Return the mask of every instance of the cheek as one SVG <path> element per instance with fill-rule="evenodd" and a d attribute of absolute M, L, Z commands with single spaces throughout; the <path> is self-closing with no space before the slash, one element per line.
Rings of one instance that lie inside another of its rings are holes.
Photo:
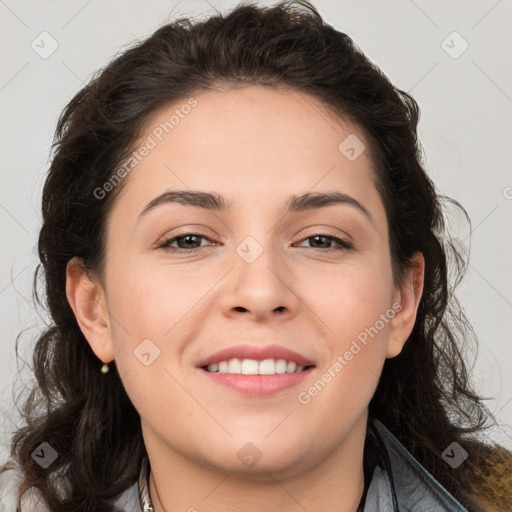
<path fill-rule="evenodd" d="M 194 415 L 193 406 L 174 378 L 180 379 L 173 366 L 180 363 L 183 344 L 190 334 L 186 332 L 189 327 L 187 313 L 200 298 L 200 290 L 191 290 L 186 284 L 186 277 L 177 272 L 162 268 L 141 265 L 137 268 L 131 268 L 129 272 L 124 272 L 119 269 L 111 274 L 112 284 L 110 295 L 114 297 L 108 305 L 116 319 L 112 321 L 112 337 L 114 345 L 116 364 L 124 386 L 130 399 L 141 416 L 156 424 L 164 418 L 170 420 L 169 411 L 170 404 L 180 404 L 181 419 Z"/>
<path fill-rule="evenodd" d="M 130 332 L 131 343 L 140 343 L 144 337 L 162 341 L 194 305 L 198 303 L 211 284 L 207 286 L 208 282 L 201 281 L 194 272 L 189 272 L 177 266 L 173 267 L 162 265 L 143 265 L 139 264 L 123 271 L 121 268 L 111 274 L 111 289 L 109 294 L 112 298 L 109 302 L 109 308 L 125 329 L 123 330 Z M 115 333 L 124 337 L 123 332 L 119 330 Z"/>
<path fill-rule="evenodd" d="M 114 341 L 118 352 L 132 352 L 144 339 L 150 339 L 158 346 L 169 351 L 168 337 L 189 339 L 194 330 L 188 323 L 194 318 L 198 323 L 197 311 L 205 312 L 206 305 L 213 300 L 222 300 L 222 289 L 211 290 L 225 272 L 225 266 L 207 262 L 203 265 L 196 261 L 182 264 L 149 263 L 144 265 L 141 258 L 137 263 L 126 258 L 117 260 L 120 264 L 111 269 L 109 276 L 109 308 L 113 315 Z M 352 339 L 363 336 L 366 329 L 371 328 L 379 318 L 391 305 L 392 280 L 389 263 L 367 254 L 336 263 L 313 260 L 290 267 L 280 277 L 299 299 L 297 322 L 316 323 L 322 337 L 329 339 L 332 355 L 344 352 Z M 181 344 L 173 344 L 176 352 Z"/>
<path fill-rule="evenodd" d="M 296 400 L 308 410 L 311 418 L 321 418 L 325 436 L 335 438 L 340 427 L 358 417 L 368 405 L 376 389 L 385 359 L 389 325 L 395 313 L 389 298 L 389 292 L 386 287 L 381 286 L 368 276 L 352 273 L 350 278 L 332 280 L 324 295 L 318 294 L 317 305 L 324 306 L 317 309 L 328 329 L 324 329 L 322 359 L 315 378 L 300 390 Z"/>
<path fill-rule="evenodd" d="M 317 387 L 322 390 L 322 385 L 326 383 L 330 390 L 323 398 L 345 406 L 355 400 L 354 407 L 364 393 L 370 397 L 377 383 L 385 357 L 389 326 L 396 313 L 392 306 L 393 286 L 390 268 L 386 264 L 377 262 L 372 265 L 357 265 L 340 267 L 338 271 L 325 274 L 317 274 L 310 284 L 309 304 L 324 327 L 323 332 L 325 339 L 325 357 L 322 361 L 321 380 Z"/>
<path fill-rule="evenodd" d="M 308 276 L 304 281 L 304 296 L 308 297 L 309 304 L 318 316 L 330 329 L 330 334 L 338 339 L 343 340 L 357 336 L 360 332 L 374 324 L 392 306 L 393 286 L 390 268 L 385 262 L 377 262 L 363 265 L 358 262 L 352 264 L 342 265 L 329 269 L 324 269 Z"/>
<path fill-rule="evenodd" d="M 126 384 L 129 394 L 137 395 L 142 388 L 156 390 L 170 380 L 165 368 L 173 371 L 180 363 L 180 355 L 186 345 L 217 310 L 213 307 L 213 303 L 222 299 L 222 287 L 211 290 L 227 270 L 224 265 L 188 263 L 170 265 L 161 263 L 146 264 L 140 259 L 137 263 L 126 258 L 117 260 L 119 264 L 111 267 L 108 285 L 116 360 L 121 375 L 131 375 Z M 333 382 L 328 386 L 332 391 L 324 393 L 325 398 L 345 404 L 363 391 L 361 386 L 371 388 L 384 358 L 388 323 L 378 323 L 380 318 L 391 306 L 392 281 L 389 264 L 367 253 L 338 264 L 312 260 L 303 265 L 289 268 L 290 273 L 281 276 L 286 285 L 299 297 L 297 323 L 309 325 L 305 332 L 313 333 L 322 345 L 322 372 L 327 372 L 325 379 Z M 148 369 L 140 356 L 147 353 L 145 358 L 153 361 Z M 337 389 L 338 395 L 329 394 Z M 144 396 L 139 399 L 143 407 Z M 131 390 L 131 380 L 136 383 Z"/>

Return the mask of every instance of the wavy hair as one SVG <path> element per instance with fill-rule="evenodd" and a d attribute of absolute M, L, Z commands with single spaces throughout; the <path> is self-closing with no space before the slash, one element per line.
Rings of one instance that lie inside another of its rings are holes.
<path fill-rule="evenodd" d="M 93 194 L 128 157 L 151 114 L 198 91 L 214 90 L 217 85 L 285 87 L 316 97 L 336 115 L 354 122 L 363 132 L 369 144 L 379 192 L 386 210 L 395 283 L 400 281 L 414 251 L 420 251 L 426 259 L 424 289 L 414 327 L 400 355 L 385 361 L 379 384 L 369 406 L 369 415 L 379 419 L 441 484 L 471 511 L 512 509 L 512 454 L 498 445 L 476 439 L 494 418 L 472 386 L 466 358 L 470 345 L 478 341 L 453 292 L 467 267 L 467 255 L 449 235 L 443 204 L 450 204 L 467 214 L 461 205 L 438 194 L 422 163 L 422 149 L 417 137 L 419 106 L 409 94 L 393 86 L 384 73 L 366 57 L 349 36 L 328 25 L 313 6 L 303 1 L 262 7 L 244 1 L 225 16 L 219 13 L 199 22 L 181 18 L 158 28 L 151 36 L 128 47 L 101 70 L 69 102 L 59 117 L 52 149 L 52 157 L 42 196 L 42 223 L 38 243 L 40 262 L 33 277 L 36 301 L 50 312 L 51 323 L 35 343 L 32 368 L 36 381 L 23 405 L 23 425 L 13 434 L 10 456 L 24 472 L 18 491 L 18 508 L 23 494 L 35 488 L 53 512 L 76 511 L 112 512 L 114 499 L 137 480 L 146 453 L 139 416 L 126 393 L 114 362 L 108 375 L 99 372 L 99 362 L 82 333 L 66 297 L 66 266 L 72 257 L 80 257 L 87 269 L 101 274 L 104 268 L 106 220 L 122 188 L 122 182 L 101 201 Z M 442 451 L 455 440 L 469 453 L 469 458 L 454 471 L 441 457 Z M 42 441 L 47 441 L 59 455 L 47 470 L 36 465 L 30 454 Z M 36 288 L 42 274 L 46 299 L 42 302 Z M 57 476 L 65 476 L 66 486 L 59 489 Z"/>

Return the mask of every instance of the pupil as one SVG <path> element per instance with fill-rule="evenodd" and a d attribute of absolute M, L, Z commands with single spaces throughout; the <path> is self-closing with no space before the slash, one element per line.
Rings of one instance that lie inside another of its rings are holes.
<path fill-rule="evenodd" d="M 320 239 L 327 240 L 326 237 L 322 236 L 316 236 L 312 238 L 316 241 Z M 320 245 L 324 245 L 325 245 L 325 241 L 324 244 L 321 243 L 320 241 Z"/>
<path fill-rule="evenodd" d="M 188 235 L 182 238 L 182 242 L 185 243 L 186 246 L 188 242 L 191 242 L 191 239 L 195 238 L 195 235 Z M 193 239 L 192 242 L 193 244 Z M 187 246 L 186 248 L 188 248 Z"/>

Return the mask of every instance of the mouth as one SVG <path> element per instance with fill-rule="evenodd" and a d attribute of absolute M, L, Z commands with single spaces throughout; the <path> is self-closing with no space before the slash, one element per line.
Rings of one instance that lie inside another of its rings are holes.
<path fill-rule="evenodd" d="M 294 360 L 289 361 L 285 359 L 275 359 L 271 358 L 262 360 L 233 358 L 200 367 L 203 370 L 211 373 L 241 375 L 274 375 L 299 373 L 314 367 L 314 365 L 303 365 L 297 364 Z"/>
<path fill-rule="evenodd" d="M 264 345 L 239 344 L 220 350 L 197 363 L 197 367 L 209 372 L 228 373 L 251 375 L 267 375 L 289 373 L 293 373 L 302 371 L 307 367 L 316 366 L 314 361 L 299 353 L 284 346 L 275 344 Z"/>
<path fill-rule="evenodd" d="M 315 371 L 315 366 L 296 366 L 293 371 L 280 373 L 276 372 L 271 373 L 273 360 L 269 364 L 266 360 L 258 361 L 245 359 L 240 362 L 224 361 L 210 365 L 210 371 L 207 366 L 199 368 L 200 373 L 208 379 L 208 384 L 213 383 L 247 397 L 258 398 L 270 397 L 286 390 L 296 388 Z M 275 369 L 281 371 L 284 367 L 284 363 L 277 362 Z M 224 362 L 228 365 L 226 372 Z M 216 366 L 222 367 L 215 371 Z M 291 370 L 294 365 L 289 365 Z M 259 366 L 263 365 L 262 371 Z M 256 374 L 256 363 L 258 371 Z M 253 373 L 242 373 L 244 371 Z"/>
<path fill-rule="evenodd" d="M 305 356 L 283 346 L 274 344 L 265 346 L 244 344 L 226 348 L 215 353 L 199 362 L 197 367 L 210 383 L 214 383 L 247 396 L 258 397 L 268 396 L 297 386 L 315 371 L 316 364 Z"/>

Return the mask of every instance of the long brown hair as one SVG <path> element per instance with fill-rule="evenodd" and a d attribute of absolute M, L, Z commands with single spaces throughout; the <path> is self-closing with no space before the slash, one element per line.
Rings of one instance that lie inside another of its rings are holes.
<path fill-rule="evenodd" d="M 491 503 L 502 511 L 511 506 L 511 453 L 499 447 L 477 441 L 477 434 L 496 421 L 471 386 L 465 354 L 476 338 L 453 291 L 465 270 L 467 258 L 446 232 L 442 198 L 423 168 L 417 134 L 419 107 L 410 95 L 393 86 L 386 76 L 359 50 L 350 37 L 325 23 L 315 8 L 303 1 L 294 5 L 287 1 L 268 8 L 242 3 L 226 15 L 218 14 L 198 23 L 182 18 L 159 28 L 153 35 L 122 53 L 91 80 L 64 108 L 56 129 L 51 166 L 44 186 L 42 201 L 43 224 L 37 245 L 41 262 L 36 271 L 34 286 L 42 274 L 45 287 L 45 303 L 53 322 L 38 338 L 33 355 L 33 371 L 37 382 L 22 408 L 25 424 L 12 436 L 11 457 L 24 472 L 18 495 L 35 487 L 53 511 L 112 511 L 114 498 L 136 481 L 146 453 L 138 414 L 128 397 L 114 363 L 109 374 L 100 374 L 98 361 L 82 333 L 66 298 L 66 264 L 77 255 L 90 269 L 100 272 L 104 261 L 106 221 L 123 183 L 100 199 L 96 193 L 131 152 L 150 115 L 166 105 L 190 96 L 195 91 L 213 89 L 216 84 L 281 86 L 312 95 L 338 114 L 351 120 L 362 129 L 371 148 L 379 192 L 386 210 L 395 281 L 399 282 L 413 252 L 422 251 L 426 262 L 424 290 L 413 331 L 399 356 L 385 361 L 379 385 L 369 405 L 369 414 L 381 421 L 446 489 L 471 511 L 492 510 Z M 442 458 L 443 451 L 455 440 L 470 454 L 462 465 L 453 470 Z M 41 442 L 47 442 L 59 455 L 50 467 L 43 470 L 30 455 Z M 61 495 L 53 478 L 60 474 L 66 477 L 67 491 Z"/>

